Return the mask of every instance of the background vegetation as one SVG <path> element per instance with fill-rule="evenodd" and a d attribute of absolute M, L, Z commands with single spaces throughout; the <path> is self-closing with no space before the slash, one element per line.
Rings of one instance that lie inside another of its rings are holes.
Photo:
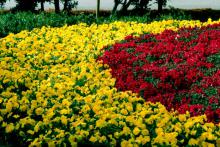
<path fill-rule="evenodd" d="M 99 23 L 97 24 L 105 23 L 109 23 L 117 20 L 124 21 L 135 21 L 144 23 L 148 23 L 155 20 L 157 21 L 160 20 L 174 19 L 181 20 L 189 20 L 191 19 L 203 21 L 207 21 L 208 18 L 215 20 L 219 19 L 220 10 L 181 10 L 172 8 L 168 10 L 163 10 L 163 13 L 159 13 L 155 10 L 156 11 L 150 11 L 147 13 L 140 15 L 135 13 L 135 11 L 128 11 L 127 15 L 111 15 L 111 11 L 101 11 L 98 21 L 95 17 L 95 11 L 79 11 L 72 13 L 63 12 L 59 13 L 49 12 L 43 12 L 33 13 L 29 11 L 27 12 L 0 12 L 0 36 L 1 38 L 6 36 L 10 33 L 17 33 L 23 30 L 31 30 L 34 28 L 40 28 L 43 26 L 60 27 L 64 25 L 71 25 L 81 23 L 85 23 L 89 25 L 93 23 Z"/>
<path fill-rule="evenodd" d="M 65 11 L 70 12 L 72 8 L 75 8 L 78 4 L 78 0 L 15 0 L 17 4 L 15 8 L 13 8 L 13 10 L 18 11 L 35 11 L 37 4 L 40 4 L 41 9 L 39 10 L 44 11 L 44 3 L 47 2 L 54 4 L 54 8 L 56 13 L 58 13 L 61 11 L 60 6 L 61 4 L 63 5 L 63 9 L 62 11 Z M 112 9 L 112 13 L 114 13 L 114 15 L 120 6 L 120 8 L 118 12 L 121 14 L 126 14 L 127 11 L 130 6 L 133 6 L 133 10 L 139 10 L 137 11 L 143 13 L 144 11 L 149 9 L 149 2 L 157 3 L 159 12 L 162 11 L 163 6 L 165 6 L 167 1 L 168 0 L 114 0 L 114 6 Z M 0 4 L 2 5 L 8 0 L 0 0 Z M 97 0 L 97 4 L 100 3 L 100 0 Z M 80 3 L 80 0 L 79 1 Z"/>

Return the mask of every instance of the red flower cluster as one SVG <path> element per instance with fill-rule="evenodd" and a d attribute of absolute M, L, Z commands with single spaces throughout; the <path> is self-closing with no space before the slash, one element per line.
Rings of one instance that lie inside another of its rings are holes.
<path fill-rule="evenodd" d="M 220 121 L 220 24 L 216 24 L 200 28 L 183 28 L 176 32 L 171 30 L 167 30 L 160 34 L 155 35 L 151 34 L 144 34 L 139 37 L 127 36 L 123 42 L 114 44 L 113 46 L 105 48 L 106 50 L 103 56 L 98 59 L 103 60 L 104 64 L 108 64 L 112 70 L 112 74 L 116 79 L 116 87 L 120 90 L 131 90 L 137 93 L 148 101 L 155 102 L 160 102 L 166 106 L 169 111 L 173 108 L 181 113 L 190 112 L 192 116 L 197 115 L 206 114 L 209 121 L 216 122 L 216 123 Z"/>

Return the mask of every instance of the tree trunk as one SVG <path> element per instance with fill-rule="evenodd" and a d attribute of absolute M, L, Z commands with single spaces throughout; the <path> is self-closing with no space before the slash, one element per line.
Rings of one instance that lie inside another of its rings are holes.
<path fill-rule="evenodd" d="M 130 6 L 130 5 L 132 1 L 133 0 L 129 0 L 127 3 L 127 0 L 125 0 L 124 4 L 123 5 L 121 10 L 120 11 L 122 15 L 126 14 L 129 6 Z"/>
<path fill-rule="evenodd" d="M 64 0 L 64 6 L 63 10 L 66 11 L 67 11 L 68 1 L 70 0 Z"/>
<path fill-rule="evenodd" d="M 158 11 L 159 13 L 162 12 L 163 2 L 163 0 L 158 0 Z"/>
<path fill-rule="evenodd" d="M 114 6 L 112 10 L 112 15 L 114 15 L 116 13 L 118 5 L 120 4 L 120 0 L 114 0 Z"/>
<path fill-rule="evenodd" d="M 98 19 L 100 11 L 100 0 L 97 0 L 97 4 L 96 13 L 96 19 Z"/>
<path fill-rule="evenodd" d="M 19 0 L 16 1 L 17 3 L 16 7 L 20 10 L 23 11 L 32 11 L 33 12 L 35 10 L 36 4 L 34 0 L 20 0 L 18 1 Z"/>
<path fill-rule="evenodd" d="M 59 0 L 54 0 L 55 10 L 56 13 L 59 13 L 60 11 L 60 9 Z"/>
<path fill-rule="evenodd" d="M 44 0 L 41 0 L 40 5 L 41 3 L 41 11 L 44 11 Z"/>

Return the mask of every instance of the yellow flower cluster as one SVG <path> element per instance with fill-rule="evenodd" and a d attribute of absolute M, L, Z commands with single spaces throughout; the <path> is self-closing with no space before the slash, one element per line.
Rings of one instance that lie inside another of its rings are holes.
<path fill-rule="evenodd" d="M 125 146 L 154 146 L 163 145 L 167 146 L 191 145 L 214 146 L 220 137 L 220 125 L 215 125 L 211 123 L 205 123 L 206 116 L 190 117 L 189 113 L 180 115 L 176 112 L 168 112 L 162 104 L 158 103 L 154 104 L 150 103 L 146 103 L 143 99 L 130 92 L 120 92 L 114 87 L 115 83 L 115 79 L 111 75 L 108 66 L 96 61 L 97 57 L 103 53 L 102 47 L 108 45 L 112 44 L 123 39 L 127 35 L 132 34 L 137 35 L 148 32 L 155 33 L 159 33 L 166 29 L 171 29 L 176 30 L 181 27 L 197 26 L 201 26 L 220 22 L 220 20 L 215 22 L 209 21 L 205 23 L 197 21 L 187 21 L 167 20 L 169 21 L 154 22 L 147 24 L 132 22 L 117 22 L 99 25 L 94 24 L 90 26 L 82 24 L 57 28 L 43 27 L 40 29 L 35 29 L 31 32 L 23 31 L 16 35 L 12 34 L 0 40 L 0 134 L 9 137 L 14 133 L 21 142 L 31 146 L 53 146 L 57 145 L 66 146 L 73 146 L 91 144 L 95 145 L 100 144 L 108 146 L 114 146 L 118 145 Z"/>

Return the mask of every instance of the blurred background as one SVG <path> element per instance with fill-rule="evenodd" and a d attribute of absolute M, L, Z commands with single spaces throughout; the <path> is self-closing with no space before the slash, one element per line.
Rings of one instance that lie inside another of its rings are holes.
<path fill-rule="evenodd" d="M 163 8 L 169 8 L 170 6 L 173 7 L 183 9 L 202 9 L 206 8 L 215 9 L 217 10 L 220 9 L 220 0 L 168 0 L 166 6 Z M 92 10 L 96 9 L 96 6 L 97 0 L 78 0 L 77 10 Z M 112 10 L 112 9 L 114 5 L 114 0 L 100 0 L 100 8 L 103 10 Z M 16 4 L 15 0 L 7 0 L 5 4 L 4 5 L 4 9 L 10 9 L 16 6 Z M 54 9 L 54 6 L 53 1 L 47 2 L 46 0 L 44 3 L 44 8 L 47 9 Z M 151 9 L 157 9 L 157 5 L 154 1 L 150 1 L 149 4 Z M 36 9 L 40 9 L 40 4 L 39 2 L 36 8 Z M 63 5 L 61 0 L 60 7 L 63 8 Z"/>

